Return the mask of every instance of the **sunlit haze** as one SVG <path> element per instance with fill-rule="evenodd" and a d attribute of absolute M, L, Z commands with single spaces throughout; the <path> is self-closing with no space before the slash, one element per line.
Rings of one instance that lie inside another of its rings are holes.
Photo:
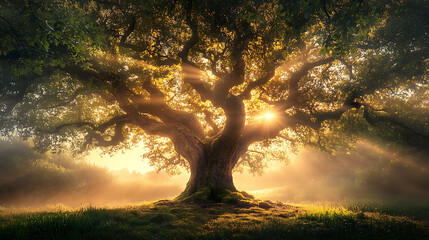
<path fill-rule="evenodd" d="M 60 155 L 37 155 L 26 142 L 14 142 L 0 145 L 0 182 L 7 194 L 0 195 L 0 200 L 4 206 L 40 207 L 59 204 L 69 207 L 77 207 L 90 204 L 109 205 L 133 204 L 162 199 L 173 199 L 182 192 L 189 178 L 189 172 L 181 168 L 181 174 L 172 176 L 162 172 L 157 173 L 149 164 L 140 157 L 144 149 L 140 147 L 125 153 L 118 153 L 112 156 L 106 155 L 100 157 L 98 152 L 92 152 L 86 159 L 87 163 Z M 340 201 L 351 198 L 396 198 L 404 196 L 420 199 L 429 196 L 428 187 L 429 168 L 422 157 L 406 151 L 399 156 L 401 161 L 394 160 L 395 156 L 386 149 L 367 142 L 361 142 L 356 150 L 340 153 L 331 158 L 326 154 L 313 149 L 303 149 L 290 163 L 275 161 L 269 162 L 262 175 L 254 175 L 246 171 L 234 173 L 234 181 L 239 191 L 246 191 L 261 199 L 289 202 L 325 201 Z M 20 154 L 11 155 L 10 151 Z"/>
<path fill-rule="evenodd" d="M 249 192 L 258 198 L 276 201 L 290 201 L 294 202 L 309 201 L 321 201 L 325 200 L 334 201 L 344 200 L 349 197 L 376 196 L 387 196 L 391 194 L 428 195 L 427 191 L 423 190 L 426 186 L 428 178 L 424 175 L 429 169 L 411 155 L 404 155 L 405 166 L 399 162 L 391 162 L 394 156 L 386 150 L 369 143 L 360 143 L 357 151 L 340 153 L 332 159 L 326 154 L 316 150 L 308 149 L 302 151 L 292 159 L 289 163 L 276 161 L 270 162 L 261 175 L 245 172 L 234 172 L 234 181 L 238 189 Z M 188 181 L 189 173 L 183 169 L 180 175 L 171 176 L 162 172 L 158 173 L 141 157 L 141 149 L 135 149 L 125 153 L 118 153 L 112 156 L 105 155 L 101 158 L 95 151 L 88 156 L 88 162 L 115 171 L 125 169 L 130 172 L 142 173 L 140 180 L 149 182 L 140 184 L 145 186 L 152 184 L 161 189 L 165 187 L 174 186 L 171 190 L 163 192 L 162 196 L 166 198 L 173 198 L 179 194 Z M 400 185 L 396 181 L 396 175 L 380 177 L 377 172 L 385 168 L 390 169 L 392 175 L 401 170 L 400 174 L 403 178 Z M 391 185 L 387 185 L 377 178 L 389 178 L 384 181 L 391 181 Z M 413 177 L 407 178 L 410 173 Z M 145 195 L 142 199 L 149 197 Z"/>
<path fill-rule="evenodd" d="M 264 112 L 263 118 L 269 120 L 273 119 L 275 116 L 272 112 L 266 112 L 265 114 Z"/>
<path fill-rule="evenodd" d="M 92 151 L 90 154 L 85 157 L 85 159 L 89 164 L 93 164 L 97 166 L 104 167 L 110 170 L 120 170 L 125 169 L 131 172 L 135 172 L 143 174 L 155 169 L 149 165 L 147 160 L 146 160 L 141 157 L 142 153 L 142 149 L 134 149 L 128 151 L 122 152 L 118 152 L 112 155 L 104 154 L 99 150 Z"/>

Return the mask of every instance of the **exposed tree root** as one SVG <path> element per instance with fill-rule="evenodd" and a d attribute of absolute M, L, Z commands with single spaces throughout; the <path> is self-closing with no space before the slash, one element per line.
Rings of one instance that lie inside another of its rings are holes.
<path fill-rule="evenodd" d="M 210 203 L 218 203 L 231 204 L 241 208 L 259 207 L 265 209 L 272 208 L 281 203 L 274 203 L 270 201 L 265 201 L 259 200 L 254 198 L 254 196 L 246 192 L 233 191 L 226 189 L 219 188 L 213 189 L 207 187 L 200 189 L 196 192 L 190 195 L 185 196 L 182 194 L 175 199 L 177 201 L 187 203 L 195 203 L 199 204 Z"/>

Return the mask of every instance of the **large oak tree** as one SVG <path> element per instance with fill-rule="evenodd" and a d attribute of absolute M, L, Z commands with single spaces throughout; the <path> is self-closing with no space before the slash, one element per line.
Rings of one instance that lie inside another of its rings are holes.
<path fill-rule="evenodd" d="M 424 0 L 389 1 L 385 0 L 268 0 L 254 1 L 208 0 L 143 1 L 137 0 L 1 0 L 0 5 L 0 117 L 2 134 L 29 137 L 40 150 L 80 149 L 85 151 L 100 146 L 107 151 L 117 151 L 144 142 L 144 155 L 159 169 L 173 171 L 176 166 L 187 166 L 191 173 L 190 180 L 180 198 L 193 200 L 203 192 L 208 197 L 219 201 L 227 191 L 235 192 L 231 171 L 240 165 L 257 171 L 269 157 L 284 158 L 287 151 L 308 144 L 331 152 L 341 145 L 350 145 L 357 137 L 372 137 L 424 149 L 429 146 L 428 25 L 429 3 Z"/>

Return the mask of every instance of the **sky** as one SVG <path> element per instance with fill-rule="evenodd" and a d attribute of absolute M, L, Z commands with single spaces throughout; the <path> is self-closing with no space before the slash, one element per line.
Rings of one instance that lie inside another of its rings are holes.
<path fill-rule="evenodd" d="M 141 156 L 144 152 L 140 149 L 134 149 L 129 151 L 123 152 L 119 152 L 111 156 L 107 154 L 101 154 L 101 150 L 95 150 L 88 154 L 85 159 L 88 163 L 93 164 L 97 166 L 104 167 L 110 170 L 120 170 L 125 169 L 131 172 L 135 172 L 143 174 L 154 170 L 154 168 L 149 165 L 147 161 L 143 160 Z"/>

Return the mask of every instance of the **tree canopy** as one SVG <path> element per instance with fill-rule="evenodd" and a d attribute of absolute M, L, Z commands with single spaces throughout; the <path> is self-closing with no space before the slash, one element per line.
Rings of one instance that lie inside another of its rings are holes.
<path fill-rule="evenodd" d="M 331 152 L 360 138 L 381 139 L 423 150 L 429 147 L 428 22 L 429 3 L 425 0 L 334 0 L 330 1 L 288 0 L 235 1 L 225 0 L 200 1 L 196 0 L 154 1 L 120 0 L 3 0 L 0 4 L 0 117 L 3 135 L 18 135 L 32 139 L 40 150 L 88 150 L 99 146 L 110 152 L 129 148 L 141 142 L 145 143 L 144 155 L 159 169 L 174 171 L 176 166 L 187 166 L 192 173 L 185 197 L 204 187 L 234 189 L 230 171 L 239 166 L 258 172 L 268 159 L 277 158 L 284 159 L 291 150 L 310 145 Z"/>

